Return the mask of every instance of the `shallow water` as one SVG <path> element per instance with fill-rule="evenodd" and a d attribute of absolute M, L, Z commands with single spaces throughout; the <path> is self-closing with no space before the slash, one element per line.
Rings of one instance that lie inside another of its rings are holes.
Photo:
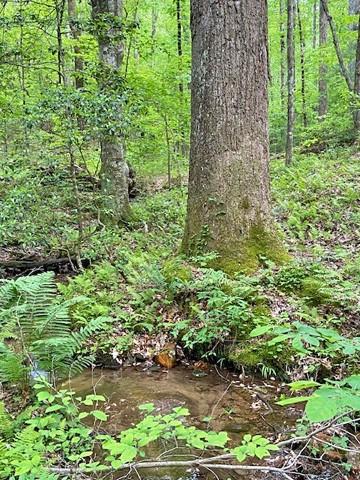
<path fill-rule="evenodd" d="M 179 366 L 170 370 L 146 370 L 134 367 L 118 370 L 94 370 L 85 372 L 71 381 L 71 388 L 81 395 L 85 395 L 94 391 L 105 396 L 108 400 L 107 406 L 108 422 L 102 426 L 110 433 L 116 433 L 131 426 L 142 418 L 138 406 L 144 403 L 151 402 L 155 404 L 158 413 L 165 413 L 177 406 L 184 406 L 189 409 L 191 416 L 187 418 L 188 423 L 203 429 L 208 429 L 208 423 L 203 421 L 204 417 L 211 417 L 209 428 L 213 430 L 227 430 L 234 443 L 239 443 L 244 433 L 260 434 L 277 437 L 291 428 L 299 414 L 295 409 L 290 412 L 273 404 L 280 395 L 281 385 L 273 381 L 246 379 L 241 381 L 238 376 L 223 370 L 210 369 L 205 376 L 193 376 L 197 373 L 189 368 Z M 175 471 L 141 471 L 141 478 L 167 478 L 176 479 L 190 476 L 185 472 L 178 469 Z M 233 478 L 263 478 L 259 476 L 240 475 L 220 472 L 219 479 Z M 154 446 L 151 451 L 152 456 L 157 456 L 161 451 L 161 446 Z"/>

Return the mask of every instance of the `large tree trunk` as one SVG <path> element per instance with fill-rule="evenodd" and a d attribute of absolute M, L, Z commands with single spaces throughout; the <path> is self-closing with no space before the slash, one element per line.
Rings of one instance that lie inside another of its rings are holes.
<path fill-rule="evenodd" d="M 264 255 L 274 259 L 279 258 L 282 249 L 278 247 L 270 210 L 268 116 L 267 82 L 268 78 L 267 47 L 267 0 L 244 0 L 240 2 L 191 0 L 192 46 L 192 116 L 188 211 L 183 246 L 183 250 L 189 254 L 200 254 L 206 252 L 215 252 L 219 255 L 212 265 L 228 272 L 252 270 L 257 267 L 259 256 Z"/>
<path fill-rule="evenodd" d="M 287 121 L 286 156 L 286 165 L 290 165 L 292 163 L 293 155 L 294 135 L 295 113 L 295 47 L 294 38 L 295 16 L 295 0 L 287 0 L 287 65 L 288 73 L 287 77 L 288 97 L 288 103 L 287 110 L 288 110 Z"/>
<path fill-rule="evenodd" d="M 129 205 L 128 183 L 129 169 L 125 160 L 122 139 L 109 132 L 102 135 L 101 144 L 101 171 L 100 171 L 103 202 L 103 218 L 115 222 L 119 222 L 126 219 L 129 215 L 130 210 Z M 99 47 L 99 57 L 103 69 L 101 77 L 100 86 L 101 90 L 112 92 L 114 88 L 113 81 L 116 74 L 121 68 L 123 57 L 123 43 L 121 39 L 121 28 L 118 23 L 122 13 L 122 0 L 92 0 L 93 17 L 95 22 L 98 20 L 102 25 L 100 34 L 98 35 Z M 104 21 L 108 23 L 104 29 Z"/>
<path fill-rule="evenodd" d="M 318 111 L 320 119 L 326 115 L 328 110 L 328 102 L 327 79 L 327 66 L 325 62 L 321 60 L 319 71 L 319 102 Z M 327 39 L 328 23 L 326 13 L 323 7 L 323 2 L 320 0 L 319 12 L 319 45 L 321 49 L 327 44 Z M 321 55 L 321 59 L 325 56 Z"/>
<path fill-rule="evenodd" d="M 78 42 L 81 33 L 78 25 L 77 12 L 77 5 L 76 0 L 68 0 L 68 18 L 71 35 L 74 42 L 74 48 L 73 46 L 75 56 L 74 61 L 74 81 L 76 89 L 82 89 L 84 86 L 83 69 L 84 71 L 84 63 L 79 47 Z"/>

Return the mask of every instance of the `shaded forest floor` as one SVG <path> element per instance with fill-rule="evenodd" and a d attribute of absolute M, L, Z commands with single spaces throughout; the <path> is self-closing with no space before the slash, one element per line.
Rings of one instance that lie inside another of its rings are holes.
<path fill-rule="evenodd" d="M 96 181 L 81 167 L 78 172 L 81 212 L 77 212 L 73 189 L 66 163 L 60 169 L 52 158 L 25 163 L 14 156 L 0 172 L 0 266 L 4 277 L 24 273 L 20 268 L 6 268 L 6 261 L 72 258 L 59 266 L 59 288 L 62 296 L 68 299 L 85 294 L 87 300 L 72 307 L 72 318 L 75 331 L 100 315 L 108 315 L 114 318 L 112 326 L 91 340 L 87 348 L 97 354 L 99 364 L 110 366 L 144 361 L 149 367 L 155 360 L 171 365 L 186 358 L 194 358 L 205 363 L 217 361 L 250 371 L 257 370 L 264 375 L 285 378 L 325 377 L 331 371 L 338 377 L 356 368 L 360 348 L 357 336 L 360 323 L 360 256 L 359 252 L 360 198 L 360 162 L 353 148 L 331 150 L 319 155 L 300 155 L 290 169 L 284 168 L 282 159 L 272 160 L 272 182 L 274 210 L 292 260 L 281 268 L 262 258 L 262 268 L 252 276 L 239 275 L 232 277 L 206 267 L 208 256 L 187 260 L 177 255 L 183 229 L 187 187 L 159 188 L 163 182 L 153 179 L 149 182 L 156 187 L 156 192 L 149 193 L 149 188 L 140 188 L 140 193 L 131 205 L 136 218 L 131 224 L 118 228 L 106 228 L 99 220 L 98 210 L 99 194 Z M 80 251 L 88 268 L 74 275 L 70 268 L 79 245 L 78 228 L 79 215 L 84 228 Z M 26 273 L 36 273 L 42 269 L 31 266 Z M 146 185 L 140 173 L 139 185 Z"/>

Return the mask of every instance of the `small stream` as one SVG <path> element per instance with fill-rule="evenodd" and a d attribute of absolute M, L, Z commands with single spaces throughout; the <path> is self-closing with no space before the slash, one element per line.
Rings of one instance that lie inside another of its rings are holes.
<path fill-rule="evenodd" d="M 120 370 L 106 370 L 98 369 L 86 371 L 71 381 L 70 387 L 83 396 L 94 391 L 105 396 L 108 400 L 106 408 L 109 419 L 103 426 L 109 433 L 114 434 L 131 426 L 143 418 L 137 406 L 151 401 L 156 407 L 156 413 L 168 413 L 173 407 L 184 406 L 189 409 L 191 415 L 187 419 L 188 423 L 202 429 L 226 430 L 234 443 L 239 443 L 244 433 L 259 434 L 276 437 L 292 428 L 300 413 L 297 409 L 285 409 L 274 404 L 279 397 L 282 386 L 279 382 L 249 378 L 240 381 L 239 376 L 225 370 L 220 371 L 211 368 L 206 372 L 197 371 L 181 366 L 166 371 L 155 366 L 147 370 L 136 367 L 131 367 Z M 169 479 L 190 478 L 190 474 L 182 470 L 170 471 L 141 471 L 141 479 Z M 236 474 L 228 472 L 217 472 L 221 480 L 229 478 L 265 478 L 259 474 L 254 476 Z M 161 445 L 152 446 L 148 454 L 155 458 L 163 449 Z M 212 417 L 210 423 L 203 421 L 204 417 Z"/>

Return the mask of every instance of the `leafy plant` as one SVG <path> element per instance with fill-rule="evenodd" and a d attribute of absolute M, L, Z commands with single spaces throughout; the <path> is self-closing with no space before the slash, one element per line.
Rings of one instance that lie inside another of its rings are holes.
<path fill-rule="evenodd" d="M 313 381 L 305 381 L 290 383 L 291 390 L 296 392 L 302 390 L 317 387 L 313 394 L 309 396 L 296 397 L 284 399 L 277 402 L 280 405 L 285 406 L 297 403 L 306 402 L 305 411 L 306 418 L 312 423 L 324 422 L 343 414 L 350 414 L 360 411 L 360 375 L 353 375 L 340 381 L 335 381 L 327 380 L 327 383 L 323 385 Z"/>
<path fill-rule="evenodd" d="M 297 321 L 291 324 L 283 326 L 279 326 L 268 324 L 259 326 L 250 332 L 250 337 L 256 337 L 264 335 L 269 335 L 274 337 L 266 342 L 270 346 L 280 345 L 290 343 L 291 347 L 300 355 L 306 355 L 312 353 L 321 354 L 319 355 L 334 357 L 339 354 L 347 356 L 351 356 L 360 352 L 360 337 L 357 337 L 349 339 L 339 334 L 336 330 L 322 327 L 313 327 Z"/>
<path fill-rule="evenodd" d="M 12 331 L 14 339 L 11 344 L 0 343 L 0 375 L 1 381 L 19 382 L 27 383 L 31 377 L 41 376 L 45 372 L 50 372 L 54 376 L 72 372 L 77 372 L 91 364 L 93 357 L 84 351 L 86 341 L 96 332 L 105 329 L 110 319 L 106 317 L 99 317 L 92 320 L 78 331 L 73 333 L 69 309 L 75 303 L 80 302 L 84 299 L 80 297 L 64 302 L 58 302 L 57 291 L 53 272 L 48 272 L 35 276 L 23 277 L 5 282 L 0 289 L 0 325 L 5 327 L 6 331 Z"/>

